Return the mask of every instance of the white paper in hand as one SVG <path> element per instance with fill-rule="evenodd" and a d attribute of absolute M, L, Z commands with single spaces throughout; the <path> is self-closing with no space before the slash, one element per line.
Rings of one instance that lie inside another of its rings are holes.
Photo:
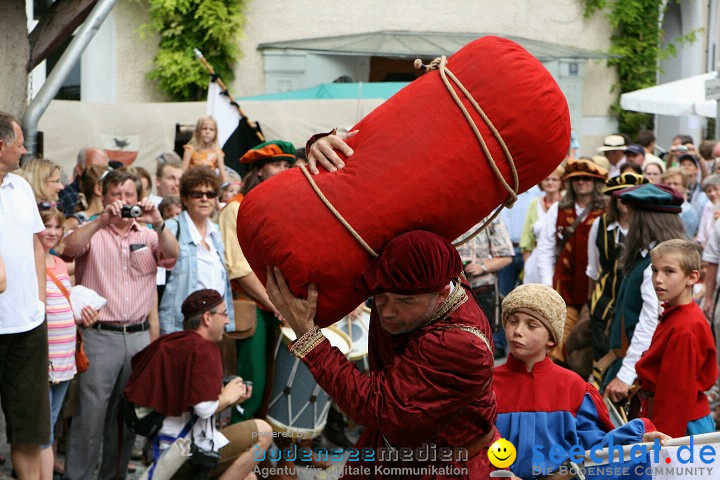
<path fill-rule="evenodd" d="M 76 321 L 82 321 L 82 309 L 86 306 L 90 306 L 96 310 L 100 309 L 107 303 L 106 299 L 93 290 L 81 285 L 76 285 L 71 289 L 70 296 L 74 317 Z"/>

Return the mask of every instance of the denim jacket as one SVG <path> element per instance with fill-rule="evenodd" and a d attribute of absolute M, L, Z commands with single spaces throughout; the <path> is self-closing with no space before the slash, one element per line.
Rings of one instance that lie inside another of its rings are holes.
<path fill-rule="evenodd" d="M 178 238 L 179 252 L 177 263 L 170 273 L 162 299 L 159 306 L 159 312 L 160 334 L 166 334 L 183 330 L 183 316 L 181 312 L 182 304 L 189 294 L 197 290 L 197 247 L 193 242 L 185 216 L 181 214 L 175 219 L 167 220 L 167 228 Z M 229 276 L 225 275 L 227 279 L 224 297 L 230 322 L 226 330 L 234 331 L 234 314 Z M 224 247 L 218 235 L 212 236 L 214 246 L 224 267 Z M 177 236 L 178 228 L 180 228 L 180 232 Z"/>

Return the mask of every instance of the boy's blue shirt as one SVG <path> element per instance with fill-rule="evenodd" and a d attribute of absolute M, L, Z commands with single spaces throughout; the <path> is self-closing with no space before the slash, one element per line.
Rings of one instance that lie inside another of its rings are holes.
<path fill-rule="evenodd" d="M 496 425 L 502 437 L 513 443 L 517 451 L 517 458 L 510 468 L 516 476 L 524 479 L 535 478 L 546 475 L 564 463 L 568 456 L 564 456 L 560 462 L 552 462 L 549 452 L 552 445 L 559 445 L 565 453 L 574 445 L 581 445 L 585 451 L 596 445 L 606 446 L 611 438 L 615 445 L 639 443 L 646 431 L 654 430 L 652 423 L 645 419 L 636 419 L 619 428 L 614 429 L 603 401 L 598 391 L 575 373 L 552 363 L 548 357 L 534 365 L 531 372 L 526 372 L 526 365 L 510 355 L 506 364 L 494 369 L 493 384 L 497 399 L 498 413 Z M 542 447 L 543 460 L 533 462 L 533 450 Z M 542 474 L 533 475 L 533 466 L 544 469 Z"/>

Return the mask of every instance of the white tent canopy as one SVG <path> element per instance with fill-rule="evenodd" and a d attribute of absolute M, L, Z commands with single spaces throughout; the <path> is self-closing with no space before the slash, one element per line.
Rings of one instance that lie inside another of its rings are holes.
<path fill-rule="evenodd" d="M 717 77 L 717 72 L 710 72 L 655 86 L 622 94 L 620 103 L 623 109 L 633 111 L 673 116 L 684 116 L 697 115 L 710 118 L 715 118 L 717 110 L 717 102 L 712 100 L 705 100 L 705 80 Z"/>

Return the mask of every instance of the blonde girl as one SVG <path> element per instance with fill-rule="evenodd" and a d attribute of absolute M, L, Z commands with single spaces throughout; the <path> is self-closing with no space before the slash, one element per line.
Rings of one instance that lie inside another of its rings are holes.
<path fill-rule="evenodd" d="M 219 173 L 222 183 L 227 182 L 228 178 L 225 169 L 224 158 L 224 154 L 217 140 L 217 124 L 212 116 L 204 116 L 199 118 L 193 135 L 189 143 L 184 146 L 184 153 L 182 161 L 182 168 L 186 171 L 190 168 L 201 166 L 206 166 Z"/>
<path fill-rule="evenodd" d="M 60 181 L 61 167 L 58 165 L 48 160 L 40 158 L 33 158 L 26 163 L 23 168 L 27 174 L 29 182 L 35 195 L 37 202 L 47 202 L 54 203 L 58 201 L 59 193 L 64 187 Z"/>

